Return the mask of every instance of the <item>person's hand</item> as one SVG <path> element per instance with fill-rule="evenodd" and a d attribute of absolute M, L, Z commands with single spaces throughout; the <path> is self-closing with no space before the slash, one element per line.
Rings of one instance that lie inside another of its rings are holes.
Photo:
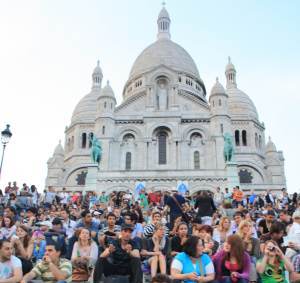
<path fill-rule="evenodd" d="M 284 258 L 284 254 L 283 253 L 279 247 L 275 246 L 276 253 L 282 260 Z"/>
<path fill-rule="evenodd" d="M 238 278 L 238 273 L 234 271 L 232 272 L 231 273 L 231 277 L 234 278 Z"/>
<path fill-rule="evenodd" d="M 198 276 L 198 278 L 197 282 L 202 283 L 200 282 L 205 282 L 206 280 L 205 281 L 205 276 Z"/>
<path fill-rule="evenodd" d="M 126 252 L 128 253 L 132 252 L 133 248 L 131 244 L 127 244 L 125 247 Z"/>
<path fill-rule="evenodd" d="M 198 277 L 196 273 L 194 272 L 186 274 L 186 279 L 194 281 L 198 282 L 196 281 L 198 281 Z"/>
<path fill-rule="evenodd" d="M 113 253 L 116 249 L 114 245 L 110 244 L 108 247 L 109 253 Z"/>
<path fill-rule="evenodd" d="M 297 244 L 293 242 L 289 242 L 288 245 L 289 248 L 296 250 L 298 250 L 300 246 Z"/>
<path fill-rule="evenodd" d="M 43 262 L 47 264 L 50 264 L 52 262 L 50 257 L 46 255 L 43 257 Z"/>

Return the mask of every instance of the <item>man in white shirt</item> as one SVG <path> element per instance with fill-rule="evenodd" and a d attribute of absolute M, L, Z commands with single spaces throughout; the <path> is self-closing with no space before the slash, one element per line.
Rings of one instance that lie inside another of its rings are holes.
<path fill-rule="evenodd" d="M 70 219 L 68 211 L 64 210 L 62 210 L 60 215 L 61 215 L 63 226 L 63 227 L 66 232 L 66 234 L 68 239 L 71 238 L 74 234 L 75 229 L 76 225 L 76 222 Z"/>
<path fill-rule="evenodd" d="M 12 244 L 7 240 L 0 240 L 0 282 L 3 283 L 11 283 L 20 282 L 22 278 L 23 274 L 22 273 L 22 264 L 20 260 L 16 257 L 12 255 Z"/>
<path fill-rule="evenodd" d="M 63 189 L 62 193 L 61 191 L 59 195 L 61 205 L 62 204 L 67 204 L 69 199 L 69 195 L 67 191 L 66 193 L 66 188 L 63 188 Z"/>

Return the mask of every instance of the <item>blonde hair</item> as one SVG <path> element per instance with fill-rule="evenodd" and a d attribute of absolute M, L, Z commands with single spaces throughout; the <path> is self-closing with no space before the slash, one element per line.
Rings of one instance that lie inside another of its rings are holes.
<path fill-rule="evenodd" d="M 219 226 L 219 231 L 221 232 L 228 232 L 230 230 L 231 222 L 229 217 L 225 216 L 223 216 L 220 221 Z M 227 230 L 227 231 L 224 229 L 223 225 L 226 220 L 228 220 L 230 224 Z"/>
<path fill-rule="evenodd" d="M 245 226 L 250 226 L 248 227 L 252 228 L 252 224 L 247 220 L 242 220 L 238 227 L 237 235 L 238 234 L 242 239 L 244 236 L 244 235 L 243 231 L 242 231 Z"/>

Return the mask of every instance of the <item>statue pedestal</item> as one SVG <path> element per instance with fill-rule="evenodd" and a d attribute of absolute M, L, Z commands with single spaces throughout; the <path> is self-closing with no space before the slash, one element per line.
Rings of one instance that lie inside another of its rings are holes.
<path fill-rule="evenodd" d="M 94 163 L 88 165 L 88 172 L 86 178 L 85 186 L 84 191 L 96 191 L 97 176 L 98 170 L 98 164 Z"/>
<path fill-rule="evenodd" d="M 227 182 L 227 186 L 229 189 L 230 191 L 233 187 L 237 186 L 240 186 L 238 171 L 237 163 L 231 161 L 226 163 L 226 168 Z"/>

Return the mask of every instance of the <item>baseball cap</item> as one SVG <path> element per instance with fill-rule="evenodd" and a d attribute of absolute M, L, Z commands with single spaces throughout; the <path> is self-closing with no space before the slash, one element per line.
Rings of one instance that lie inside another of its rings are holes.
<path fill-rule="evenodd" d="M 122 223 L 121 230 L 129 230 L 133 231 L 134 230 L 132 225 L 124 223 L 123 225 Z"/>

